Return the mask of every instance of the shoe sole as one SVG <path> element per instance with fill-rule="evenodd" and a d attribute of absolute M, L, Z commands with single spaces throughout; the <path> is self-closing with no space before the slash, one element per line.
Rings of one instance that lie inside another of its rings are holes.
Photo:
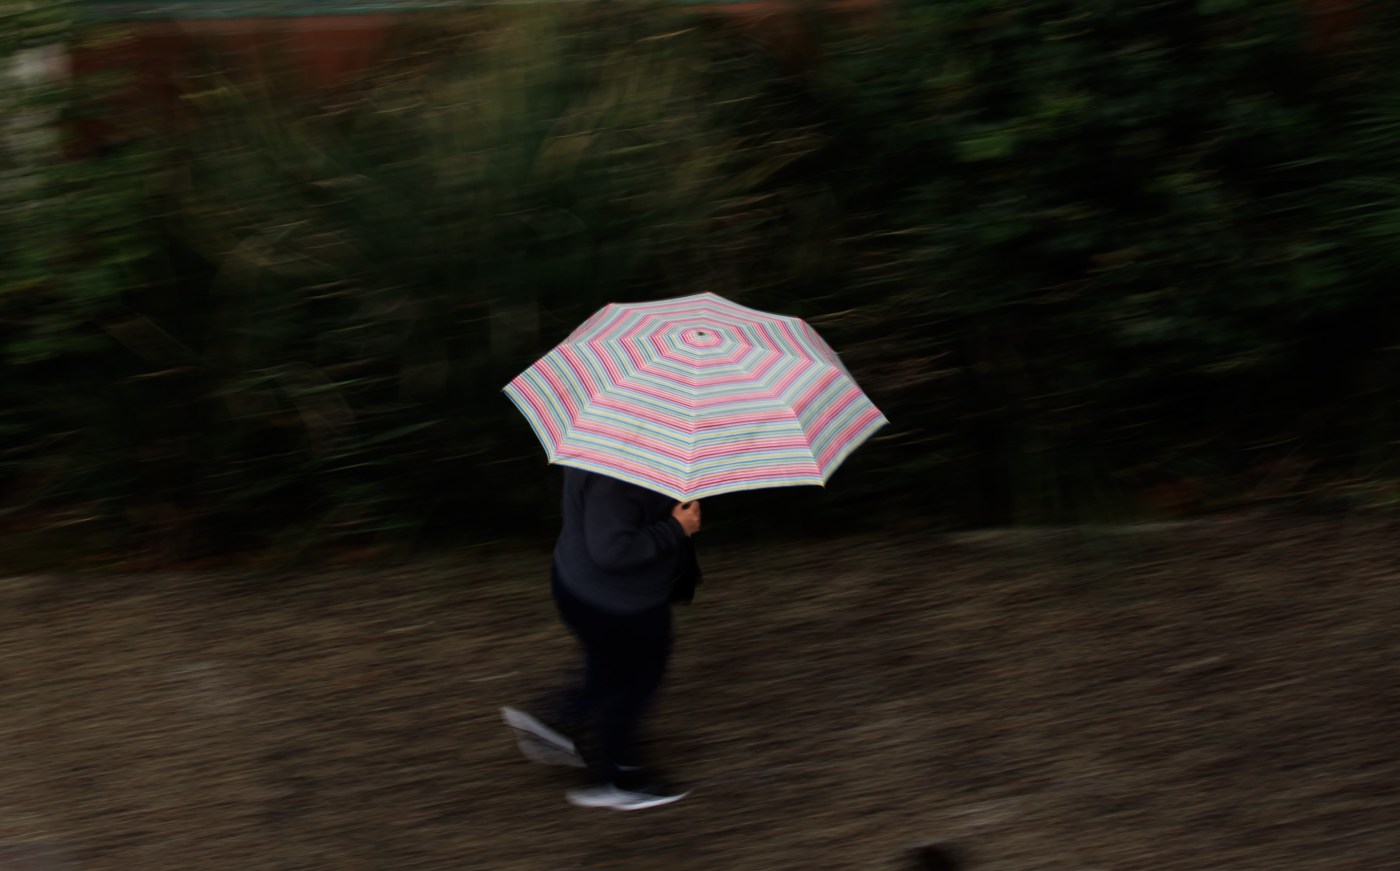
<path fill-rule="evenodd" d="M 524 711 L 507 706 L 500 709 L 504 723 L 517 732 L 517 743 L 521 752 L 528 760 L 542 764 L 576 767 L 586 767 L 572 740 Z"/>
<path fill-rule="evenodd" d="M 621 811 L 630 811 L 647 809 L 662 806 L 676 802 L 686 797 L 690 792 L 669 796 L 660 796 L 640 798 L 633 794 L 626 794 L 616 790 L 598 793 L 588 789 L 567 791 L 566 800 L 574 806 L 585 808 L 603 808 Z"/>

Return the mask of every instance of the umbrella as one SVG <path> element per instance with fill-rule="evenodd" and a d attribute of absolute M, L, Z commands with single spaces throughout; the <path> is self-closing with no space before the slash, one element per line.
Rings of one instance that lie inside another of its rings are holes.
<path fill-rule="evenodd" d="M 823 485 L 845 458 L 887 420 L 856 384 L 832 348 L 803 320 L 749 309 L 710 292 L 653 302 L 607 305 L 507 385 L 504 391 L 527 418 L 552 462 L 623 479 L 683 501 L 729 492 L 778 486 Z"/>

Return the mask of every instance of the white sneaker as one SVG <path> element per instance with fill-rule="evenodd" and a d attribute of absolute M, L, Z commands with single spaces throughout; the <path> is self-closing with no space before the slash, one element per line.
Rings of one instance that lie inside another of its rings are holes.
<path fill-rule="evenodd" d="M 517 747 L 526 759 L 538 764 L 579 768 L 587 767 L 585 761 L 577 754 L 540 740 L 528 734 L 517 733 Z"/>
<path fill-rule="evenodd" d="M 624 789 L 612 784 L 602 784 L 568 790 L 565 798 L 572 804 L 579 807 L 600 808 L 628 811 L 657 807 L 678 801 L 689 794 L 689 790 L 681 790 L 667 784 L 652 784 L 642 787 Z"/>
<path fill-rule="evenodd" d="M 586 764 L 578 752 L 572 739 L 526 712 L 510 707 L 501 707 L 502 720 L 516 732 L 518 748 L 528 760 L 541 764 L 585 768 Z"/>

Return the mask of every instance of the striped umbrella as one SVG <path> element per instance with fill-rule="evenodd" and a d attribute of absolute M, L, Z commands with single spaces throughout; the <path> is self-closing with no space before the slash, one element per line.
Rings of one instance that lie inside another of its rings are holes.
<path fill-rule="evenodd" d="M 728 492 L 777 486 L 822 485 L 855 448 L 887 421 L 854 382 L 837 355 L 809 325 L 799 319 L 753 310 L 709 293 L 646 303 L 608 305 L 591 317 L 568 338 L 510 382 L 504 391 L 525 415 L 554 463 L 585 469 L 625 480 L 684 501 Z"/>

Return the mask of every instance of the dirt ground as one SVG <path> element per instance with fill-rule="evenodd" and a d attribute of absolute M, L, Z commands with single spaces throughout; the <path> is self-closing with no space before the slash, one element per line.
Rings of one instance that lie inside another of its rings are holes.
<path fill-rule="evenodd" d="M 707 577 L 696 604 L 679 612 L 674 672 L 652 723 L 656 755 L 696 790 L 685 802 L 635 815 L 570 808 L 561 797 L 574 775 L 519 758 L 496 708 L 527 698 L 571 659 L 572 645 L 554 620 L 543 579 L 548 545 L 529 551 L 481 548 L 400 565 L 290 571 L 0 576 L 0 868 L 4 871 L 241 871 L 407 869 L 734 871 L 738 869 L 910 869 L 909 848 L 932 840 L 955 844 L 971 870 L 1084 869 L 1400 869 L 1400 526 L 1394 522 L 1253 520 L 1094 530 L 992 532 L 909 539 L 824 541 L 759 550 L 704 547 Z"/>

